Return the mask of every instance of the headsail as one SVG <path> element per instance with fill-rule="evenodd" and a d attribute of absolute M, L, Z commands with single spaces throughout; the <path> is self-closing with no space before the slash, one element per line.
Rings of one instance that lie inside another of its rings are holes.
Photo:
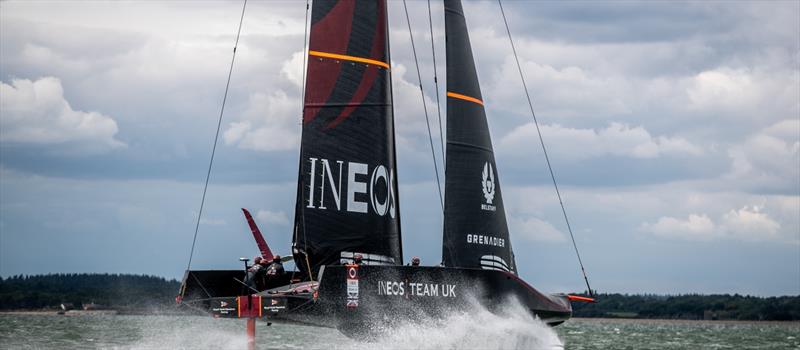
<path fill-rule="evenodd" d="M 401 239 L 396 168 L 386 1 L 319 0 L 313 2 L 305 98 L 293 250 L 297 264 L 302 270 L 313 273 L 323 264 L 337 264 L 350 261 L 355 253 L 362 253 L 366 264 L 402 264 Z"/>
<path fill-rule="evenodd" d="M 447 131 L 445 204 L 443 244 L 443 262 L 445 266 L 479 268 L 517 272 L 511 247 L 495 159 L 462 6 L 460 0 L 445 0 L 446 53 L 447 73 Z"/>

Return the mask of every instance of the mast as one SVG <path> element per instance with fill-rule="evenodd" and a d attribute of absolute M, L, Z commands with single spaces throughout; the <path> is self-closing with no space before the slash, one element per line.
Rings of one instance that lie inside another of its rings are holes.
<path fill-rule="evenodd" d="M 354 254 L 362 254 L 365 264 L 386 265 L 402 264 L 401 238 L 397 181 L 388 30 L 386 1 L 318 0 L 313 2 L 303 119 L 301 149 L 293 244 L 293 252 L 297 266 L 304 272 L 315 275 L 321 265 L 351 262 Z"/>
<path fill-rule="evenodd" d="M 517 274 L 510 242 L 501 189 L 490 135 L 463 10 L 460 0 L 444 0 L 445 14 L 447 85 L 447 135 L 443 248 L 443 265 L 450 267 L 478 268 L 507 271 Z"/>

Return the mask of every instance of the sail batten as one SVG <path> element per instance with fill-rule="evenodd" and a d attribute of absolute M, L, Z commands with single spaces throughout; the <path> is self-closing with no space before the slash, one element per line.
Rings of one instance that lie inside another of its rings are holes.
<path fill-rule="evenodd" d="M 310 56 L 338 59 L 350 61 L 377 65 L 387 69 L 391 68 L 388 63 L 373 59 L 369 58 L 359 57 L 346 55 L 327 52 L 316 51 L 310 50 L 309 53 Z"/>
<path fill-rule="evenodd" d="M 449 267 L 477 268 L 517 273 L 511 246 L 492 143 L 466 25 L 466 21 L 461 3 L 457 0 L 444 0 L 447 66 L 447 133 L 444 228 L 443 239 L 443 265 Z"/>
<path fill-rule="evenodd" d="M 402 264 L 393 118 L 387 18 L 385 1 L 319 0 L 313 2 L 305 97 L 293 251 L 301 269 L 314 275 L 321 265 L 342 263 L 346 255 L 362 254 L 378 264 Z"/>
<path fill-rule="evenodd" d="M 453 92 L 448 91 L 446 96 L 476 103 L 482 106 L 483 106 L 483 102 L 479 99 L 465 95 Z"/>

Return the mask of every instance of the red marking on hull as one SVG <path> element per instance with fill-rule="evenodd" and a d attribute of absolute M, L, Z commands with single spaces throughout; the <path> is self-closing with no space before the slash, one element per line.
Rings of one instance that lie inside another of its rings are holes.
<path fill-rule="evenodd" d="M 238 317 L 241 318 L 260 317 L 262 309 L 261 306 L 261 297 L 257 295 L 251 295 L 249 296 L 241 296 L 237 297 L 237 301 Z"/>

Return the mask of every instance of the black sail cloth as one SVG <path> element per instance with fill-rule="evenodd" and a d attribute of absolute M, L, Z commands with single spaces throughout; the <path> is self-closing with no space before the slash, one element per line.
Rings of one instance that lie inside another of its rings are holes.
<path fill-rule="evenodd" d="M 321 265 L 347 263 L 356 252 L 363 255 L 365 264 L 402 264 L 401 238 L 396 164 L 386 1 L 313 1 L 304 109 L 293 249 L 296 264 L 303 271 L 315 274 Z"/>
<path fill-rule="evenodd" d="M 445 266 L 490 269 L 517 272 L 509 238 L 508 229 L 494 154 L 462 6 L 459 0 L 445 0 L 446 59 L 447 69 L 447 131 L 445 205 L 443 243 L 443 262 Z"/>

